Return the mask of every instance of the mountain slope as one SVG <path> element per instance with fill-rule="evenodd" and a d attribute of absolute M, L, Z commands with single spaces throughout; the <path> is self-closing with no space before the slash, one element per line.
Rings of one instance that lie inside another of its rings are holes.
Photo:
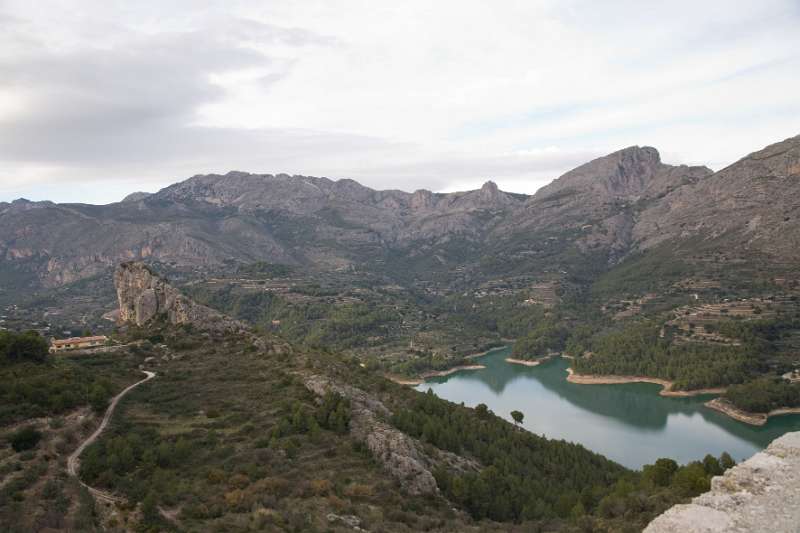
<path fill-rule="evenodd" d="M 530 197 L 503 192 L 491 181 L 478 190 L 444 194 L 421 190 L 411 193 L 396 190 L 376 191 L 351 180 L 239 173 L 196 176 L 151 195 L 134 195 L 123 202 L 102 206 L 20 201 L 0 205 L 0 277 L 21 287 L 59 286 L 107 272 L 118 262 L 135 259 L 159 262 L 186 270 L 258 261 L 296 265 L 315 270 L 359 269 L 383 274 L 405 283 L 417 278 L 451 284 L 455 275 L 488 279 L 513 274 L 585 269 L 591 279 L 633 254 L 665 244 L 696 251 L 733 249 L 780 263 L 796 261 L 800 231 L 798 220 L 798 140 L 798 136 L 761 150 L 715 174 L 705 167 L 664 165 L 654 147 L 630 147 L 594 160 L 565 174 Z"/>
<path fill-rule="evenodd" d="M 230 173 L 224 176 L 197 176 L 146 197 L 103 206 L 20 201 L 4 205 L 0 211 L 0 256 L 7 267 L 17 267 L 48 286 L 57 286 L 97 274 L 124 260 L 145 259 L 187 267 L 219 265 L 226 261 L 249 262 L 258 260 L 335 269 L 365 260 L 384 259 L 389 248 L 405 248 L 420 240 L 434 242 L 457 237 L 479 241 L 490 219 L 522 203 L 524 196 L 501 192 L 491 181 L 480 190 L 461 193 L 439 194 L 428 192 L 375 191 L 350 180 L 333 181 L 321 178 L 257 175 Z"/>
<path fill-rule="evenodd" d="M 501 226 L 502 232 L 533 233 L 573 232 L 571 244 L 585 252 L 598 251 L 612 263 L 627 253 L 633 243 L 632 234 L 638 212 L 671 192 L 699 182 L 712 174 L 711 170 L 705 167 L 672 166 L 662 163 L 658 151 L 651 147 L 633 146 L 591 161 L 563 175 L 538 191 L 512 218 L 509 224 Z"/>
<path fill-rule="evenodd" d="M 649 248 L 670 240 L 677 241 L 700 238 L 707 246 L 717 245 L 730 249 L 764 254 L 774 261 L 797 264 L 800 254 L 800 135 L 772 145 L 751 154 L 722 170 L 690 187 L 681 188 L 666 196 L 660 202 L 643 212 L 636 224 L 633 237 L 642 248 Z"/>

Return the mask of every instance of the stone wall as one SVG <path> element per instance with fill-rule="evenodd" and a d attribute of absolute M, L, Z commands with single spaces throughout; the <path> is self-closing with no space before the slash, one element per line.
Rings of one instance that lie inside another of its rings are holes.
<path fill-rule="evenodd" d="M 800 432 L 786 434 L 772 442 L 767 449 L 729 470 L 722 476 L 713 478 L 710 491 L 696 498 L 689 504 L 677 505 L 658 517 L 645 529 L 645 533 L 675 533 L 748 532 L 795 533 L 800 532 Z"/>

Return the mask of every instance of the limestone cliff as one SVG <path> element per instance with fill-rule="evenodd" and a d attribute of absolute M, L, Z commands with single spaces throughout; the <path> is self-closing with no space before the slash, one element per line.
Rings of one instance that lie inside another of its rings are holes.
<path fill-rule="evenodd" d="M 247 329 L 245 325 L 210 308 L 198 304 L 183 295 L 163 278 L 155 273 L 147 266 L 139 261 L 120 264 L 113 275 L 119 303 L 119 318 L 120 322 L 133 323 L 141 327 L 158 317 L 163 317 L 170 323 L 176 325 L 190 324 L 205 330 L 239 332 Z"/>
<path fill-rule="evenodd" d="M 722 476 L 713 478 L 711 491 L 696 498 L 689 504 L 677 505 L 658 517 L 645 529 L 645 533 L 723 533 L 769 531 L 773 533 L 786 533 L 800 531 L 800 432 L 787 434 L 773 441 L 767 449 L 728 471 Z"/>

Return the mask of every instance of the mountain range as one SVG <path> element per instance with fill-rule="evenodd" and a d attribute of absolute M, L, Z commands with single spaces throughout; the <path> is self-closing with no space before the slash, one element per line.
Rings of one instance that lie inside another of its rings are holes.
<path fill-rule="evenodd" d="M 21 200 L 0 204 L 0 281 L 22 288 L 58 287 L 110 271 L 118 263 L 129 260 L 155 261 L 183 269 L 262 261 L 325 271 L 357 269 L 379 272 L 401 281 L 427 278 L 452 281 L 452 272 L 465 271 L 483 279 L 519 272 L 537 272 L 548 269 L 569 273 L 589 262 L 599 272 L 664 245 L 688 262 L 701 263 L 713 255 L 734 262 L 775 266 L 796 264 L 800 257 L 800 135 L 766 147 L 715 173 L 707 167 L 664 164 L 655 148 L 633 146 L 593 160 L 563 175 L 531 196 L 501 191 L 491 180 L 477 190 L 451 193 L 370 189 L 352 180 L 233 172 L 223 175 L 197 175 L 153 194 L 135 193 L 121 202 L 105 205 L 67 204 Z"/>

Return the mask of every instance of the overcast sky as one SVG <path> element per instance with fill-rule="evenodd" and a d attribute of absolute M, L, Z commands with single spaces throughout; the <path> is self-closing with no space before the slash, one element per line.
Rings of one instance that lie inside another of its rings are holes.
<path fill-rule="evenodd" d="M 716 170 L 763 146 L 800 133 L 800 0 L 611 1 L 581 0 L 470 1 L 208 0 L 0 0 L 0 202 L 18 198 L 108 203 L 137 190 L 152 191 L 195 174 L 236 170 L 352 178 L 374 188 L 464 190 L 493 178 L 505 190 L 530 193 L 567 170 L 596 156 L 635 144 L 656 146 L 667 163 L 705 164 Z"/>

